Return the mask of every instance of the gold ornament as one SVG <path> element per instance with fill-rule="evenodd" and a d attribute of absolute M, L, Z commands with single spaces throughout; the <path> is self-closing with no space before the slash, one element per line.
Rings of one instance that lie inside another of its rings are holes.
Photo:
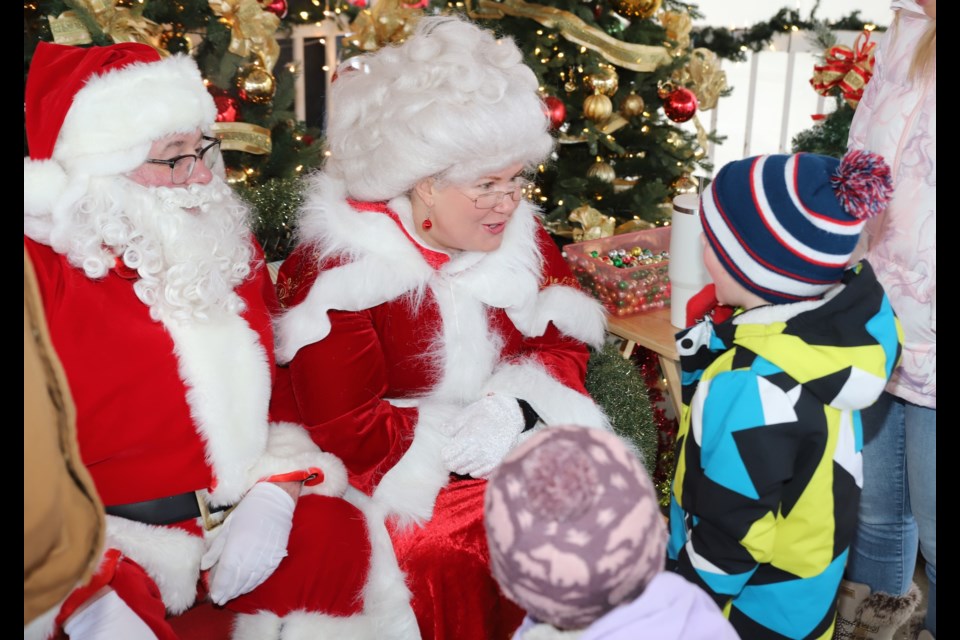
<path fill-rule="evenodd" d="M 612 96 L 616 94 L 619 86 L 619 77 L 615 69 L 611 65 L 601 64 L 598 72 L 584 76 L 584 84 L 593 91 L 608 96 Z"/>
<path fill-rule="evenodd" d="M 688 12 L 666 11 L 661 15 L 660 21 L 666 31 L 667 37 L 671 40 L 677 42 L 677 47 L 682 50 L 688 49 L 691 43 L 690 34 L 692 26 L 692 20 Z"/>
<path fill-rule="evenodd" d="M 586 174 L 589 178 L 594 178 L 606 183 L 613 183 L 616 178 L 615 170 L 609 163 L 599 160 L 591 165 Z"/>
<path fill-rule="evenodd" d="M 614 193 L 620 193 L 631 190 L 639 182 L 639 178 L 635 176 L 634 177 L 622 178 L 616 178 L 613 182 L 613 189 Z"/>
<path fill-rule="evenodd" d="M 186 38 L 182 29 L 178 30 L 165 31 L 159 35 L 158 43 L 160 47 L 172 53 L 189 53 L 191 46 L 190 40 Z"/>
<path fill-rule="evenodd" d="M 584 102 L 583 109 L 583 116 L 595 122 L 603 122 L 612 115 L 612 102 L 608 96 L 600 94 L 596 94 L 587 97 Z"/>
<path fill-rule="evenodd" d="M 245 185 L 248 179 L 248 175 L 244 170 L 231 167 L 225 167 L 225 179 L 228 184 L 235 187 Z"/>
<path fill-rule="evenodd" d="M 661 4 L 661 0 L 615 0 L 613 7 L 615 12 L 621 16 L 630 19 L 638 18 L 644 20 L 651 18 L 660 8 Z"/>
<path fill-rule="evenodd" d="M 252 54 L 259 55 L 267 72 L 272 71 L 281 51 L 274 35 L 280 23 L 280 17 L 266 9 L 256 0 L 208 0 L 209 5 L 214 14 L 219 16 L 219 21 L 227 26 L 231 33 L 231 42 L 227 50 L 245 59 Z"/>
<path fill-rule="evenodd" d="M 571 212 L 568 217 L 569 221 L 578 223 L 582 228 L 573 228 L 573 238 L 577 242 L 613 236 L 616 222 L 615 218 L 606 216 L 596 209 L 587 205 L 582 205 Z"/>
<path fill-rule="evenodd" d="M 671 183 L 671 188 L 674 194 L 684 194 L 691 193 L 696 194 L 698 191 L 698 182 L 689 175 L 681 175 Z"/>
<path fill-rule="evenodd" d="M 471 18 L 479 20 L 489 20 L 500 19 L 506 15 L 534 20 L 548 29 L 558 31 L 567 40 L 598 53 L 606 60 L 620 67 L 641 72 L 651 72 L 673 60 L 665 47 L 635 44 L 617 40 L 603 31 L 589 25 L 573 13 L 548 6 L 526 2 L 522 0 L 476 0 L 475 8 L 467 11 Z M 660 0 L 639 0 L 643 4 L 655 3 L 659 8 Z"/>
<path fill-rule="evenodd" d="M 276 82 L 271 73 L 258 62 L 238 70 L 236 83 L 240 96 L 244 100 L 257 104 L 264 104 L 269 102 L 273 97 L 276 90 Z"/>
<path fill-rule="evenodd" d="M 621 102 L 620 113 L 627 118 L 634 117 L 638 117 L 642 115 L 645 108 L 645 104 L 642 97 L 635 93 L 631 93 Z"/>

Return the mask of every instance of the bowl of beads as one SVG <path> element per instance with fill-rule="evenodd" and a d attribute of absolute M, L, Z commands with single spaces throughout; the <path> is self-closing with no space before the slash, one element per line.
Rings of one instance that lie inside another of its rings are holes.
<path fill-rule="evenodd" d="M 582 287 L 601 301 L 610 313 L 617 316 L 626 316 L 666 306 L 670 302 L 669 261 L 670 227 L 662 227 L 565 245 L 564 256 Z"/>

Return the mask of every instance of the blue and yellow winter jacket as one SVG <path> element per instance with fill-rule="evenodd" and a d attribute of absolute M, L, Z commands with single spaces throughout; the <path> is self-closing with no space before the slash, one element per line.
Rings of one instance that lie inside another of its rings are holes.
<path fill-rule="evenodd" d="M 843 281 L 821 300 L 754 308 L 715 326 L 708 320 L 678 334 L 683 387 L 683 407 L 678 436 L 676 472 L 671 497 L 669 557 L 675 569 L 714 596 L 742 638 L 832 638 L 836 596 L 855 528 L 862 477 L 862 430 L 859 411 L 877 400 L 899 359 L 902 339 L 899 322 L 870 265 L 863 261 L 846 272 Z"/>

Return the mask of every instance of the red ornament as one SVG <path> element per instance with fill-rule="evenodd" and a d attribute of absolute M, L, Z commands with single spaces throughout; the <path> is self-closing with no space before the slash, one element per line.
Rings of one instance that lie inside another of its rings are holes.
<path fill-rule="evenodd" d="M 302 140 L 305 146 L 311 146 L 314 142 L 315 141 L 314 137 L 308 134 L 302 137 Z"/>
<path fill-rule="evenodd" d="M 698 106 L 698 102 L 695 94 L 691 90 L 681 87 L 668 94 L 663 100 L 663 106 L 665 114 L 673 121 L 677 123 L 682 123 L 691 119 L 696 113 Z"/>
<path fill-rule="evenodd" d="M 264 10 L 269 11 L 282 19 L 287 16 L 288 6 L 286 0 L 272 0 L 263 4 Z"/>
<path fill-rule="evenodd" d="M 216 122 L 236 122 L 238 117 L 238 105 L 236 99 L 224 93 L 218 95 L 214 95 L 214 100 L 217 111 Z"/>
<path fill-rule="evenodd" d="M 557 130 L 563 124 L 566 119 L 566 107 L 564 102 L 560 99 L 554 96 L 547 96 L 544 100 L 546 108 L 546 113 L 551 121 L 551 129 Z"/>

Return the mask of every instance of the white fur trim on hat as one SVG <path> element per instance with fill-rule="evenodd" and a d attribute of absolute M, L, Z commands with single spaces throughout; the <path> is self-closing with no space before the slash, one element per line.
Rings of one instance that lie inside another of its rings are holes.
<path fill-rule="evenodd" d="M 153 141 L 174 133 L 188 132 L 209 127 L 216 118 L 216 107 L 204 84 L 195 62 L 187 56 L 177 55 L 157 62 L 132 64 L 91 78 L 77 94 L 61 128 L 53 156 L 68 172 L 81 171 L 91 175 L 109 175 L 123 173 L 134 169 L 144 161 Z"/>

